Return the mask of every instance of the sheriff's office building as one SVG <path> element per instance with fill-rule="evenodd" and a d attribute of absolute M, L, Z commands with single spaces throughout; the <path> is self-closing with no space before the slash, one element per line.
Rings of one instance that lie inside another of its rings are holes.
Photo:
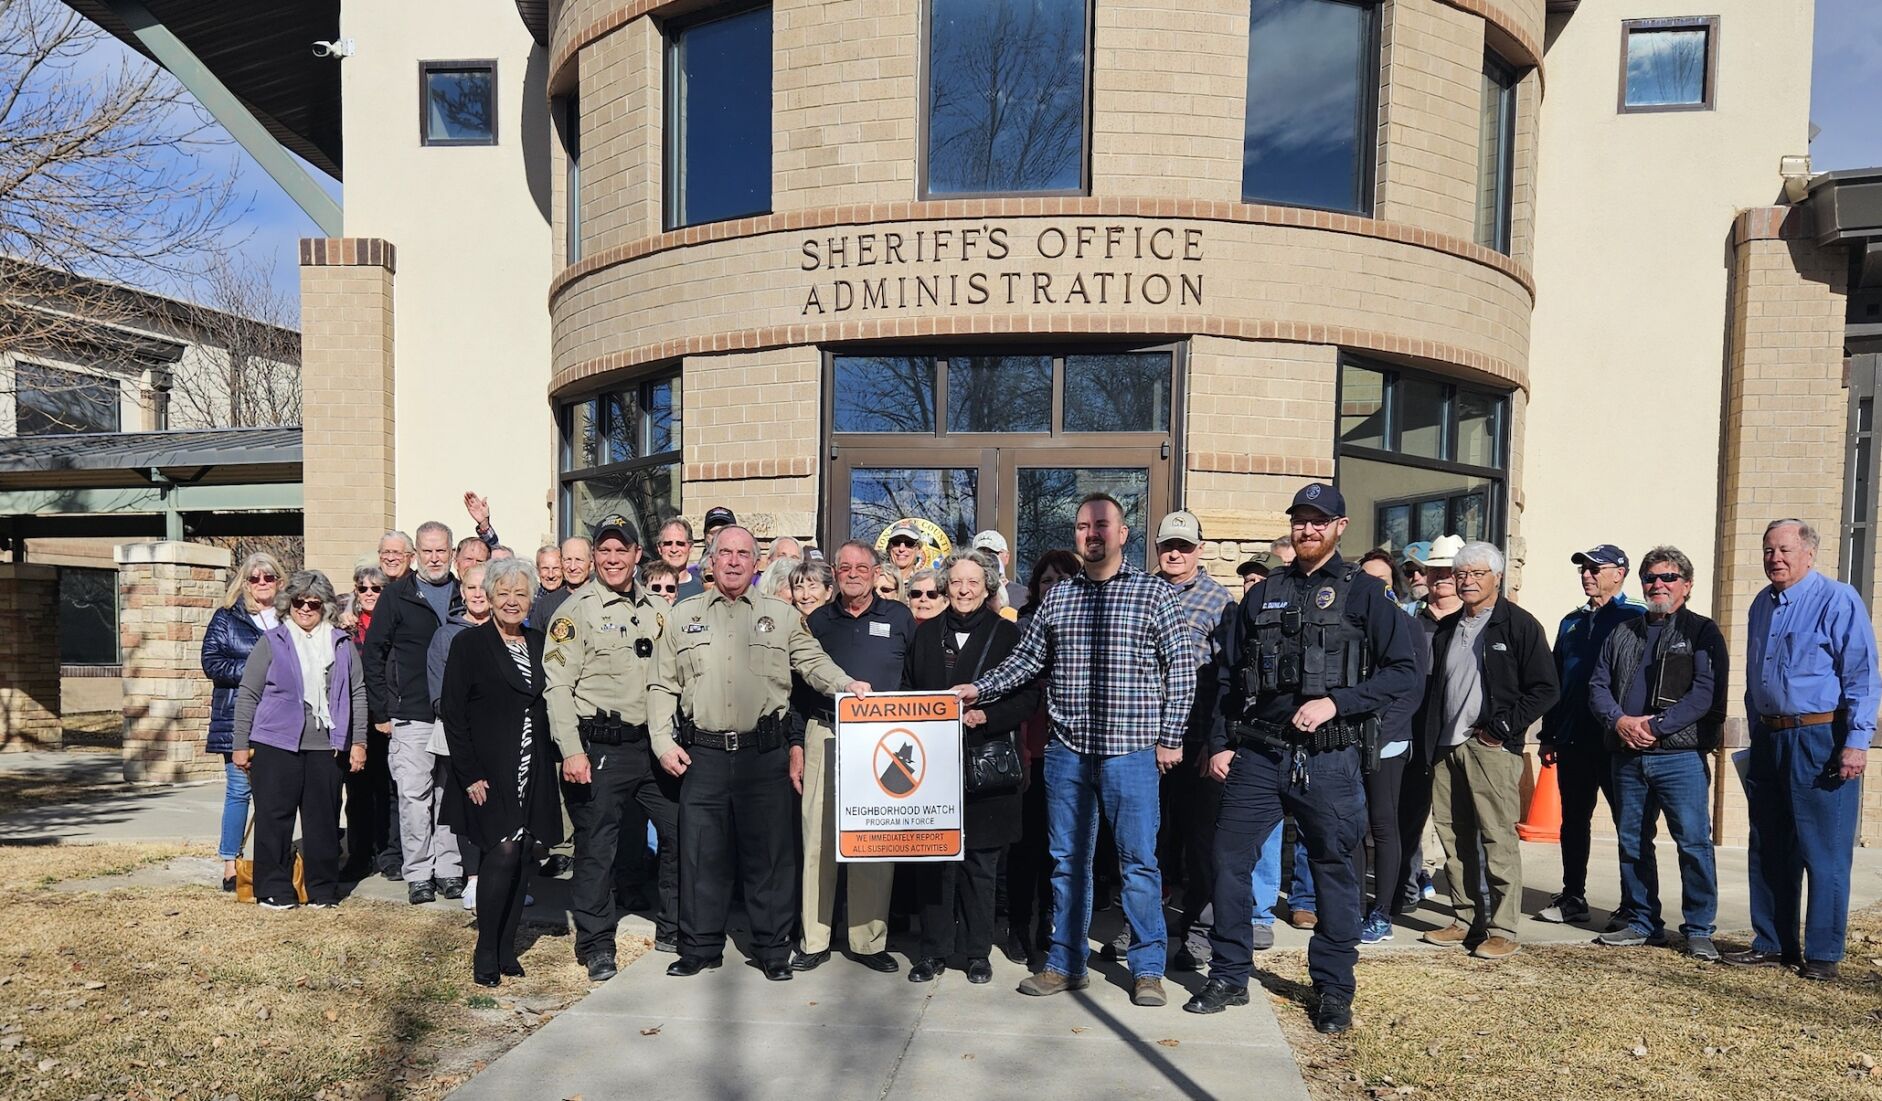
<path fill-rule="evenodd" d="M 1076 501 L 1097 489 L 1123 500 L 1138 560 L 1161 513 L 1185 505 L 1202 519 L 1209 569 L 1223 578 L 1285 530 L 1282 508 L 1305 479 L 1336 480 L 1351 508 L 1348 551 L 1457 534 L 1507 547 L 1512 591 L 1549 624 L 1582 599 L 1570 554 L 1598 543 L 1680 545 L 1698 566 L 1696 606 L 1721 620 L 1740 651 L 1767 519 L 1802 515 L 1825 534 L 1818 565 L 1872 594 L 1876 581 L 1873 404 L 1882 324 L 1882 173 L 1809 174 L 1812 4 L 1804 0 L 781 0 L 766 4 L 644 0 L 142 1 L 175 41 L 170 53 L 114 22 L 107 0 L 69 1 L 195 79 L 220 79 L 276 142 L 344 180 L 344 203 L 301 248 L 305 377 L 304 502 L 309 560 L 343 574 L 385 528 L 461 518 L 464 489 L 488 494 L 499 531 L 519 550 L 621 510 L 643 524 L 726 504 L 763 537 L 874 538 L 903 515 L 932 520 L 955 545 L 985 527 L 1004 532 L 1020 567 L 1068 540 Z M 1872 785 L 1866 837 L 1882 838 L 1882 785 Z"/>

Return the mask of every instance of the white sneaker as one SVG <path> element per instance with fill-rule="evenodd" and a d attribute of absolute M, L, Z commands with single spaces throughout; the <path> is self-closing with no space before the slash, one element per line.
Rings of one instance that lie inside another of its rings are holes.
<path fill-rule="evenodd" d="M 476 905 L 477 877 L 473 876 L 468 878 L 462 897 L 463 910 L 475 912 Z"/>

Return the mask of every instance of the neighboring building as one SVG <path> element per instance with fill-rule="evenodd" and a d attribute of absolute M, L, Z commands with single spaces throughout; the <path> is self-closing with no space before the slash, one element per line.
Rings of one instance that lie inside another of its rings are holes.
<path fill-rule="evenodd" d="M 1807 177 L 1812 4 L 1738 0 L 1259 0 L 1206 7 L 1176 0 L 650 2 L 606 0 L 281 4 L 149 0 L 148 6 L 291 149 L 345 178 L 347 210 L 302 247 L 308 406 L 309 559 L 337 567 L 386 527 L 457 515 L 464 488 L 488 493 L 502 529 L 566 534 L 618 509 L 647 522 L 724 503 L 768 533 L 833 542 L 914 514 L 958 542 L 987 526 L 1005 532 L 1020 563 L 1065 539 L 1074 502 L 1095 488 L 1125 500 L 1138 554 L 1156 516 L 1182 502 L 1202 517 L 1213 568 L 1228 569 L 1284 530 L 1281 509 L 1303 478 L 1337 478 L 1353 511 L 1352 548 L 1456 533 L 1505 543 L 1523 603 L 1552 616 L 1579 600 L 1569 554 L 1597 542 L 1681 544 L 1701 569 L 1698 603 L 1735 630 L 1758 583 L 1756 539 L 1769 512 L 1808 515 L 1831 533 L 1821 565 L 1874 591 L 1868 399 L 1874 388 L 1882 176 Z M 241 20 L 266 18 L 275 35 L 243 37 Z M 314 40 L 334 39 L 343 58 L 311 58 Z M 111 28 L 103 0 L 70 1 Z"/>

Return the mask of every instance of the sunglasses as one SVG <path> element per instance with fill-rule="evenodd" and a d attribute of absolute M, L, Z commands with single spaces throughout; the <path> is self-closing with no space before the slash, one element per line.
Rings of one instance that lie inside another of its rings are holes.
<path fill-rule="evenodd" d="M 249 575 L 247 581 L 252 584 L 268 584 L 277 582 L 278 578 L 276 574 L 269 572 L 260 572 Z"/>
<path fill-rule="evenodd" d="M 919 545 L 916 541 L 904 538 L 891 539 L 888 545 L 891 547 L 899 547 L 912 548 Z"/>
<path fill-rule="evenodd" d="M 1668 584 L 1673 584 L 1685 580 L 1684 575 L 1679 572 L 1660 572 L 1656 573 L 1642 573 L 1642 585 L 1657 582 Z"/>
<path fill-rule="evenodd" d="M 356 593 L 363 594 L 369 592 L 373 592 L 377 593 L 383 591 L 383 586 L 375 584 L 361 584 L 356 587 Z"/>
<path fill-rule="evenodd" d="M 675 584 L 649 584 L 647 587 L 650 591 L 658 593 L 676 593 L 678 586 Z"/>
<path fill-rule="evenodd" d="M 660 540 L 657 545 L 661 547 L 690 547 L 691 543 L 687 540 Z"/>
<path fill-rule="evenodd" d="M 1597 574 L 1605 569 L 1612 568 L 1620 568 L 1616 565 L 1612 564 L 1591 564 L 1583 563 L 1578 566 L 1578 573 Z"/>
<path fill-rule="evenodd" d="M 317 598 L 302 597 L 291 600 L 291 606 L 297 610 L 319 611 L 324 607 L 324 602 Z"/>
<path fill-rule="evenodd" d="M 942 595 L 940 591 L 936 589 L 911 589 L 909 594 L 911 599 L 939 599 Z"/>
<path fill-rule="evenodd" d="M 896 590 L 893 586 L 878 586 L 875 590 L 878 594 L 886 596 L 893 596 Z"/>

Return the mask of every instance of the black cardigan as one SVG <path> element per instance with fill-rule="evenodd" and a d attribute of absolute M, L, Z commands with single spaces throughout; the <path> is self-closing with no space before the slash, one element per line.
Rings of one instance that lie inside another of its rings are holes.
<path fill-rule="evenodd" d="M 1484 633 L 1484 654 L 1478 666 L 1483 682 L 1483 710 L 1478 724 L 1502 741 L 1504 749 L 1521 753 L 1528 729 L 1559 699 L 1560 691 L 1552 651 L 1542 626 L 1530 613 L 1505 599 L 1499 599 L 1492 609 Z M 1424 713 L 1423 744 L 1428 760 L 1434 760 L 1444 738 L 1445 674 L 1447 655 L 1463 617 L 1462 609 L 1440 621 L 1433 636 L 1429 686 Z"/>
<path fill-rule="evenodd" d="M 544 694 L 543 633 L 531 627 L 523 630 L 532 666 L 527 685 L 493 621 L 464 630 L 452 641 L 444 671 L 439 709 L 450 751 L 450 781 L 446 783 L 440 819 L 482 848 L 490 848 L 525 825 L 534 839 L 551 846 L 563 839 L 556 759 L 550 737 Z M 517 798 L 521 731 L 525 714 L 530 718 L 532 744 L 527 805 L 519 806 Z M 481 808 L 470 801 L 465 789 L 480 780 L 488 782 L 488 796 Z"/>
<path fill-rule="evenodd" d="M 947 672 L 945 653 L 951 634 L 945 613 L 918 626 L 905 661 L 903 688 L 936 692 L 973 679 L 976 668 L 981 672 L 994 668 L 1015 648 L 1021 636 L 1016 625 L 991 612 L 968 638 L 958 654 L 952 675 Z M 1013 843 L 1021 839 L 1021 793 L 967 797 L 964 807 L 964 842 L 969 849 L 985 849 Z M 976 709 L 985 711 L 988 722 L 978 727 L 962 727 L 966 752 L 996 736 L 1012 734 L 1038 709 L 1039 690 L 1036 682 Z"/>

